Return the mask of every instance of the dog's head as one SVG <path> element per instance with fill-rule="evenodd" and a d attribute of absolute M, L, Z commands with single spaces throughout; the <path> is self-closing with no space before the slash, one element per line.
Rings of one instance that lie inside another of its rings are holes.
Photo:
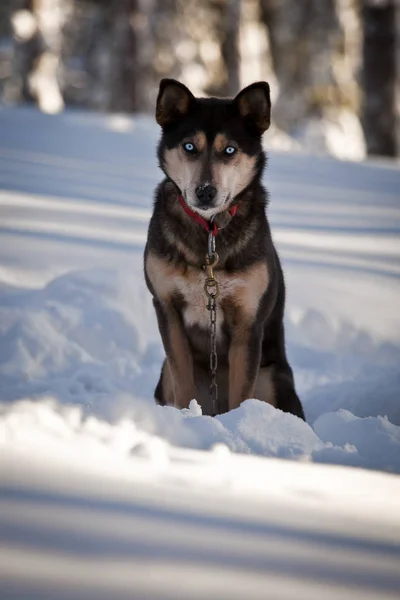
<path fill-rule="evenodd" d="M 198 213 L 208 219 L 215 214 L 227 209 L 237 195 L 247 188 L 256 176 L 260 174 L 264 163 L 261 141 L 262 134 L 270 126 L 270 102 L 269 87 L 266 82 L 255 83 L 245 88 L 233 99 L 195 98 L 188 88 L 179 82 L 171 79 L 163 79 L 160 84 L 156 112 L 156 119 L 163 132 L 159 147 L 159 159 L 161 168 L 179 189 L 187 204 Z"/>

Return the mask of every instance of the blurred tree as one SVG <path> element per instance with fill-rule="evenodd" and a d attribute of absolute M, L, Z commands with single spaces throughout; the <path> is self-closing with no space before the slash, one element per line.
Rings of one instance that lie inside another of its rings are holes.
<path fill-rule="evenodd" d="M 143 54 L 141 44 L 146 41 L 142 37 L 147 35 L 150 41 L 152 36 L 148 30 L 148 19 L 142 8 L 143 1 L 137 0 L 114 0 L 104 5 L 104 14 L 106 37 L 107 49 L 109 53 L 107 77 L 105 83 L 107 91 L 106 110 L 131 112 L 140 108 L 140 88 L 137 84 L 138 80 L 142 82 L 143 87 L 146 87 L 147 79 L 143 66 Z"/>
<path fill-rule="evenodd" d="M 363 40 L 363 123 L 366 139 L 369 154 L 396 156 L 396 21 L 395 0 L 362 0 L 362 14 L 364 35 Z"/>
<path fill-rule="evenodd" d="M 7 82 L 4 95 L 7 101 L 18 101 L 35 98 L 40 108 L 46 112 L 57 112 L 63 108 L 64 104 L 58 80 L 59 63 L 62 41 L 62 28 L 71 5 L 71 0 L 15 0 L 12 4 L 11 22 L 13 31 L 14 51 L 12 70 L 11 76 Z"/>
<path fill-rule="evenodd" d="M 32 0 L 14 0 L 13 2 L 9 2 L 2 7 L 2 12 L 7 11 L 10 33 L 12 33 L 12 43 L 13 49 L 10 68 L 8 75 L 4 83 L 3 97 L 6 101 L 13 102 L 19 102 L 32 100 L 29 83 L 29 76 L 31 72 L 35 61 L 40 51 L 40 42 L 35 18 L 32 12 L 33 3 Z"/>
<path fill-rule="evenodd" d="M 175 45 L 174 59 L 182 64 L 181 75 L 182 79 L 195 93 L 225 96 L 236 94 L 240 85 L 239 78 L 239 65 L 240 59 L 238 46 L 241 11 L 241 0 L 204 0 L 200 3 L 196 0 L 178 0 L 178 11 L 180 18 L 180 36 Z"/>
<path fill-rule="evenodd" d="M 83 0 L 79 3 L 75 0 L 73 14 L 66 28 L 64 43 L 64 68 L 65 72 L 64 93 L 69 102 L 88 105 L 98 109 L 117 112 L 150 111 L 154 105 L 159 79 L 163 76 L 180 76 L 180 63 L 174 60 L 174 50 L 180 37 L 176 0 L 164 0 L 160 2 L 153 0 Z"/>
<path fill-rule="evenodd" d="M 353 70 L 349 60 L 345 60 L 346 43 L 344 25 L 340 17 L 344 8 L 353 15 L 351 3 L 338 0 L 260 0 L 260 17 L 268 29 L 273 65 L 279 85 L 279 92 L 273 113 L 274 119 L 278 127 L 315 149 L 351 155 L 361 158 L 364 153 L 363 136 L 360 124 L 356 115 L 358 99 Z"/>
<path fill-rule="evenodd" d="M 44 112 L 57 112 L 66 104 L 112 111 L 153 112 L 159 81 L 162 77 L 174 77 L 183 81 L 197 95 L 235 96 L 241 86 L 266 77 L 271 82 L 274 123 L 288 135 L 281 137 L 293 143 L 293 138 L 313 150 L 327 151 L 343 158 L 362 158 L 365 153 L 365 143 L 359 120 L 361 59 L 366 60 L 363 75 L 364 96 L 363 117 L 369 152 L 393 154 L 396 118 L 394 101 L 395 87 L 395 0 L 201 0 L 9 0 L 0 0 L 0 99 L 10 102 L 34 100 Z M 363 21 L 365 32 L 363 48 L 361 26 Z"/>
<path fill-rule="evenodd" d="M 332 66 L 334 62 L 333 55 L 340 46 L 340 29 L 335 7 L 335 0 L 304 0 L 297 2 L 290 0 L 261 0 L 260 5 L 262 19 L 268 27 L 273 62 L 280 88 L 279 99 L 275 113 L 275 118 L 279 125 L 292 129 L 300 121 L 309 116 L 321 116 L 326 105 L 336 100 L 336 84 Z"/>
<path fill-rule="evenodd" d="M 73 0 L 33 0 L 31 8 L 36 24 L 40 48 L 29 77 L 29 84 L 31 92 L 35 97 L 40 108 L 45 112 L 53 113 L 58 112 L 64 108 L 64 102 L 60 86 L 61 56 L 63 41 L 63 29 L 71 12 Z"/>
<path fill-rule="evenodd" d="M 220 58 L 219 64 L 212 73 L 211 79 L 206 88 L 207 92 L 211 94 L 223 96 L 232 96 L 237 94 L 240 85 L 239 78 L 239 47 L 238 43 L 240 19 L 241 0 L 208 0 L 208 10 L 212 13 L 211 18 L 206 19 L 213 29 L 213 34 L 218 45 Z"/>

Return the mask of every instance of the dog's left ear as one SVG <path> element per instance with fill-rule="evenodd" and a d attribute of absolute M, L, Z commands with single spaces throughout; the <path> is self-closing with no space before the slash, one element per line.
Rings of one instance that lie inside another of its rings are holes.
<path fill-rule="evenodd" d="M 162 127 L 180 119 L 187 114 L 195 99 L 193 95 L 187 87 L 181 83 L 173 79 L 161 79 L 156 107 L 156 121 Z"/>
<path fill-rule="evenodd" d="M 245 118 L 254 123 L 260 132 L 263 133 L 269 128 L 270 124 L 271 103 L 270 100 L 270 89 L 268 83 L 264 82 L 258 82 L 252 84 L 245 88 L 238 94 L 234 100 L 236 102 L 240 115 Z"/>

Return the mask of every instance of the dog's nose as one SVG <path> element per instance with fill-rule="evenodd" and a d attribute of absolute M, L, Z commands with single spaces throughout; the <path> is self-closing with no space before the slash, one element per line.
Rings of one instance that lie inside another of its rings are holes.
<path fill-rule="evenodd" d="M 197 197 L 201 202 L 208 203 L 212 201 L 215 196 L 217 192 L 216 188 L 213 186 L 209 184 L 205 184 L 203 185 L 199 185 L 196 189 L 196 193 Z"/>

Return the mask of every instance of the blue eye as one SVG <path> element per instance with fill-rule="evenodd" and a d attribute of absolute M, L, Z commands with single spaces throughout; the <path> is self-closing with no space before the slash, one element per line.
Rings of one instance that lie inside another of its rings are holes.
<path fill-rule="evenodd" d="M 225 148 L 224 153 L 231 156 L 236 152 L 236 148 L 233 147 L 233 146 L 229 146 Z"/>
<path fill-rule="evenodd" d="M 183 147 L 185 151 L 189 153 L 193 153 L 196 152 L 196 149 L 193 143 L 189 142 L 188 142 L 184 144 L 183 143 Z"/>

